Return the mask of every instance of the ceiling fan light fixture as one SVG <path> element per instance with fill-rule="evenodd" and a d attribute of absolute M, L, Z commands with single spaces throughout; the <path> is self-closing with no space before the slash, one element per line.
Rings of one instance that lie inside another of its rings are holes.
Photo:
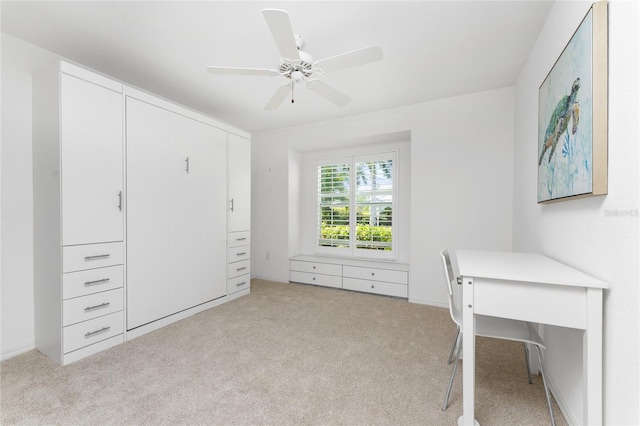
<path fill-rule="evenodd" d="M 291 77 L 292 81 L 297 83 L 301 82 L 304 78 L 305 77 L 303 73 L 300 71 L 296 70 L 291 73 Z"/>

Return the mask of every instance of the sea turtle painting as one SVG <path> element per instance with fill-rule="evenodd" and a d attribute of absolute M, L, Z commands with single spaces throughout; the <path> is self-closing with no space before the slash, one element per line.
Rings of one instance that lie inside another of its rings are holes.
<path fill-rule="evenodd" d="M 541 165 L 545 154 L 550 147 L 548 162 L 551 162 L 553 156 L 560 136 L 566 131 L 570 118 L 572 122 L 572 134 L 576 134 L 579 120 L 580 106 L 576 99 L 581 85 L 580 78 L 576 78 L 572 85 L 570 94 L 563 96 L 556 106 L 552 114 L 547 128 L 545 133 L 543 146 L 539 158 L 539 165 Z"/>

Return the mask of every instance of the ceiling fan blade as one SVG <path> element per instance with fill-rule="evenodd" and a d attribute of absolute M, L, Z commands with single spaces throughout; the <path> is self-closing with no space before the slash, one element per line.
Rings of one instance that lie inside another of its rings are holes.
<path fill-rule="evenodd" d="M 383 57 L 383 53 L 381 47 L 377 45 L 364 48 L 331 57 L 318 61 L 317 66 L 319 68 L 325 73 L 339 70 L 357 66 L 381 60 Z"/>
<path fill-rule="evenodd" d="M 277 109 L 287 96 L 290 93 L 291 87 L 290 83 L 279 88 L 278 88 L 272 97 L 265 106 L 264 110 L 273 110 Z"/>
<path fill-rule="evenodd" d="M 291 60 L 300 60 L 294 32 L 291 25 L 288 13 L 286 11 L 277 9 L 264 9 L 263 14 L 282 57 Z"/>
<path fill-rule="evenodd" d="M 308 88 L 312 91 L 328 100 L 337 106 L 341 107 L 344 106 L 350 102 L 351 98 L 344 94 L 329 86 L 321 81 L 314 81 L 308 83 Z"/>
<path fill-rule="evenodd" d="M 208 66 L 207 69 L 209 73 L 219 75 L 242 75 L 265 76 L 275 76 L 280 75 L 280 71 L 268 69 L 250 68 L 226 67 L 212 66 Z"/>

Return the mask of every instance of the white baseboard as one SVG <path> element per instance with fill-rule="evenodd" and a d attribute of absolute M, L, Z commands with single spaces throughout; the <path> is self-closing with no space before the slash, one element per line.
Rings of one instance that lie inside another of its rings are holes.
<path fill-rule="evenodd" d="M 562 395 L 558 390 L 554 383 L 553 377 L 550 377 L 548 373 L 545 376 L 549 390 L 553 396 L 557 403 L 560 409 L 568 424 L 572 426 L 577 426 L 580 424 L 577 419 L 574 413 L 570 408 L 566 401 Z"/>
<path fill-rule="evenodd" d="M 30 345 L 19 348 L 14 349 L 0 355 L 0 361 L 4 361 L 6 360 L 35 349 L 35 344 Z"/>
<path fill-rule="evenodd" d="M 411 303 L 412 303 L 431 306 L 445 308 L 449 309 L 448 308 L 448 303 L 444 303 L 440 301 L 425 299 L 410 298 L 407 300 Z"/>

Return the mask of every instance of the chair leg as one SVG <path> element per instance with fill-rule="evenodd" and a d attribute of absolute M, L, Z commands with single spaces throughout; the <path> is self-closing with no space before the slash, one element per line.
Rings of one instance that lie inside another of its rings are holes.
<path fill-rule="evenodd" d="M 529 349 L 526 342 L 523 342 L 527 371 L 528 376 L 529 384 L 533 384 L 531 371 L 530 366 L 529 353 Z"/>
<path fill-rule="evenodd" d="M 447 405 L 448 407 L 448 402 L 452 387 L 456 372 L 458 363 L 460 359 L 462 351 L 462 333 L 457 333 L 458 337 L 454 343 L 457 343 L 458 348 L 456 354 L 455 358 L 455 362 L 453 366 L 451 375 L 443 404 L 442 411 L 446 411 Z"/>
<path fill-rule="evenodd" d="M 454 354 L 458 340 L 458 337 L 460 333 L 460 328 L 461 327 L 457 326 L 457 330 L 455 336 L 450 352 L 447 363 L 449 365 L 453 361 L 454 355 Z"/>
<path fill-rule="evenodd" d="M 552 406 L 550 394 L 546 381 L 544 369 L 542 359 L 541 351 L 540 347 L 536 345 L 538 359 L 539 363 L 540 371 L 542 376 L 544 388 L 547 400 L 549 410 L 551 419 L 552 426 L 555 426 L 555 419 Z"/>

